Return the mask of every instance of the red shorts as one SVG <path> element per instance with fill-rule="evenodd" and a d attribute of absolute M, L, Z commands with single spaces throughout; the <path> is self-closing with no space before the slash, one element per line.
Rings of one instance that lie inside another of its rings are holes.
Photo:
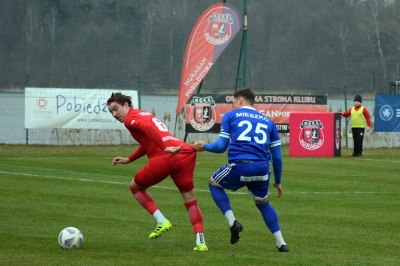
<path fill-rule="evenodd" d="M 181 153 L 174 155 L 167 153 L 155 156 L 149 160 L 148 164 L 138 171 L 134 178 L 134 182 L 139 186 L 146 188 L 158 184 L 170 175 L 174 183 L 181 193 L 188 192 L 194 188 L 193 177 L 194 170 L 196 162 L 196 153 L 194 150 L 193 152 Z"/>

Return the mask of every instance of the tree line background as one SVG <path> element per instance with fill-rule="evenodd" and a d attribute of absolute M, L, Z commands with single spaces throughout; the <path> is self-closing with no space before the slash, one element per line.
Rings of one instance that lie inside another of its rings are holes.
<path fill-rule="evenodd" d="M 218 2 L 210 0 L 195 1 L 181 0 L 0 0 L 0 89 L 21 88 L 25 86 L 101 88 L 107 87 L 126 88 L 136 88 L 140 77 L 142 93 L 178 93 L 182 64 L 188 38 L 193 26 L 201 14 L 210 6 Z M 388 82 L 400 76 L 400 0 L 247 0 L 248 21 L 246 85 L 267 92 L 337 93 L 346 88 L 351 92 L 389 93 Z M 204 81 L 202 88 L 214 93 L 222 89 L 233 90 L 239 65 L 242 36 L 240 32 L 217 61 Z M 226 0 L 243 14 L 243 0 Z M 239 81 L 243 78 L 239 70 Z"/>

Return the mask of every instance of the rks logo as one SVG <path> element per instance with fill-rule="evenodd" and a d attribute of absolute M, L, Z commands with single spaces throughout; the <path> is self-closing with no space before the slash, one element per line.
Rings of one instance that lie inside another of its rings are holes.
<path fill-rule="evenodd" d="M 300 126 L 301 131 L 300 129 L 299 141 L 302 147 L 308 150 L 317 150 L 323 145 L 324 141 L 324 137 L 322 129 L 323 129 L 323 125 L 320 120 L 312 120 L 314 121 L 307 120 L 303 120 Z"/>
<path fill-rule="evenodd" d="M 199 131 L 206 131 L 213 127 L 216 121 L 215 102 L 211 96 L 201 98 L 201 97 L 194 96 L 190 104 L 191 107 L 189 119 L 191 124 L 193 128 Z"/>

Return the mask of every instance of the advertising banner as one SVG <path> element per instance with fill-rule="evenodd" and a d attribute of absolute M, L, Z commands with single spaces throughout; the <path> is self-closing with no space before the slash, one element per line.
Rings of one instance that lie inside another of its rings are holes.
<path fill-rule="evenodd" d="M 116 90 L 106 89 L 79 89 L 57 88 L 31 88 L 25 88 L 25 128 L 63 128 L 86 129 L 125 129 L 124 125 L 111 116 L 107 106 L 107 101 L 113 92 L 117 92 Z M 136 91 L 130 90 L 122 93 L 132 97 L 132 102 L 134 107 L 138 107 L 138 97 Z"/>
<path fill-rule="evenodd" d="M 280 133 L 289 133 L 289 118 L 291 112 L 327 112 L 327 96 L 303 95 L 276 95 L 260 94 L 256 95 L 254 108 L 274 121 Z M 186 104 L 186 133 L 219 133 L 223 115 L 232 110 L 231 100 L 233 96 L 231 94 L 227 95 L 215 94 L 209 94 L 205 95 L 193 95 Z"/>
<path fill-rule="evenodd" d="M 290 127 L 291 129 L 289 139 L 289 156 L 308 156 L 317 157 L 321 156 L 334 157 L 341 157 L 341 113 L 325 112 L 326 113 L 300 112 L 291 113 L 290 120 Z"/>
<path fill-rule="evenodd" d="M 400 94 L 376 94 L 375 99 L 375 115 L 374 132 L 400 132 Z"/>
<path fill-rule="evenodd" d="M 215 62 L 242 27 L 241 17 L 236 9 L 232 5 L 225 3 L 218 3 L 211 6 L 199 17 L 192 30 L 187 43 L 182 70 L 176 114 L 180 113 L 185 104 L 195 91 L 208 73 Z"/>

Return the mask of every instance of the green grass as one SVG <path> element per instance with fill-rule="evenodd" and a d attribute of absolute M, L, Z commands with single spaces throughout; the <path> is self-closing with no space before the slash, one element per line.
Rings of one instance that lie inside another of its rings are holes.
<path fill-rule="evenodd" d="M 235 214 L 244 227 L 240 241 L 232 246 L 229 241 L 230 237 L 228 224 L 209 194 L 207 182 L 211 174 L 226 162 L 226 155 L 199 153 L 195 176 L 196 195 L 203 214 L 208 252 L 194 252 L 195 238 L 187 213 L 177 190 L 169 178 L 149 190 L 162 211 L 173 224 L 173 229 L 154 241 L 147 238 L 157 223 L 133 198 L 128 185 L 136 171 L 146 163 L 146 158 L 128 165 L 111 166 L 112 157 L 129 155 L 135 147 L 117 146 L 44 146 L 0 145 L 0 265 L 270 265 L 398 265 L 400 260 L 400 174 L 400 149 L 377 149 L 365 150 L 363 158 L 350 158 L 351 150 L 342 149 L 342 157 L 330 158 L 288 157 L 288 146 L 282 148 L 284 156 L 283 181 L 284 196 L 278 199 L 275 187 L 270 190 L 270 202 L 278 213 L 283 235 L 290 249 L 290 253 L 280 253 L 274 248 L 275 240 L 269 232 L 251 198 L 245 189 L 229 194 Z M 58 233 L 67 226 L 75 226 L 83 232 L 84 244 L 80 250 L 60 250 L 57 241 Z"/>

